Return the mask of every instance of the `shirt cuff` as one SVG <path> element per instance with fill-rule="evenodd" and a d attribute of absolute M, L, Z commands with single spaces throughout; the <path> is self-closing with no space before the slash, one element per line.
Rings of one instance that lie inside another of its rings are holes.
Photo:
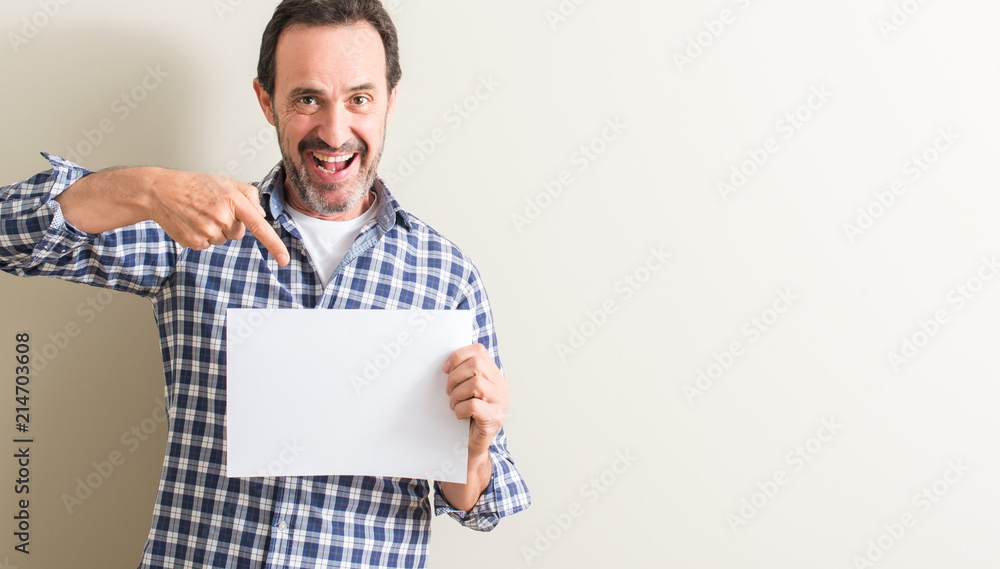
<path fill-rule="evenodd" d="M 45 233 L 34 249 L 31 256 L 32 261 L 41 263 L 54 261 L 71 249 L 92 239 L 93 235 L 80 230 L 65 220 L 59 202 L 53 200 L 74 183 L 92 172 L 82 167 L 57 156 L 42 152 L 43 156 L 50 161 L 53 168 L 53 179 L 45 202 L 39 212 L 49 216 L 51 220 Z"/>
<path fill-rule="evenodd" d="M 496 497 L 495 483 L 499 476 L 498 463 L 498 457 L 491 451 L 490 456 L 492 467 L 492 473 L 490 481 L 487 487 L 480 496 L 473 508 L 468 512 L 454 508 L 447 500 L 443 493 L 440 482 L 435 482 L 435 515 L 447 514 L 464 526 L 477 531 L 490 531 L 498 524 L 500 517 Z"/>

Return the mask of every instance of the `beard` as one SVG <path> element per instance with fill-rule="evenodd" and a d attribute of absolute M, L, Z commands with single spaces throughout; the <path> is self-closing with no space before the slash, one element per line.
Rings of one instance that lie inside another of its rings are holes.
<path fill-rule="evenodd" d="M 275 121 L 280 150 L 285 167 L 287 180 L 302 202 L 315 212 L 324 215 L 338 214 L 351 210 L 363 200 L 374 183 L 377 167 L 384 149 L 384 134 L 375 154 L 371 155 L 369 145 L 360 139 L 355 138 L 345 143 L 338 148 L 333 148 L 317 137 L 306 138 L 299 142 L 297 149 L 300 161 L 295 163 L 284 145 L 280 124 Z M 338 153 L 356 153 L 354 160 L 359 161 L 358 175 L 354 178 L 335 183 L 328 183 L 313 179 L 313 175 L 305 162 L 307 151 L 331 154 Z M 388 121 L 384 121 L 383 134 Z"/>

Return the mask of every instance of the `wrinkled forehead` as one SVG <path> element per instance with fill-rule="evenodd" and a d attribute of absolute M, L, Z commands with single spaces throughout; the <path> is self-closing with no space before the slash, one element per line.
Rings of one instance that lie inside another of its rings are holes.
<path fill-rule="evenodd" d="M 282 92 L 299 87 L 306 83 L 317 83 L 328 86 L 343 84 L 375 83 L 383 93 L 387 88 L 386 54 L 380 35 L 372 25 L 364 20 L 355 23 L 335 26 L 318 26 L 299 24 L 292 25 L 282 33 L 277 44 L 275 59 L 275 92 Z"/>

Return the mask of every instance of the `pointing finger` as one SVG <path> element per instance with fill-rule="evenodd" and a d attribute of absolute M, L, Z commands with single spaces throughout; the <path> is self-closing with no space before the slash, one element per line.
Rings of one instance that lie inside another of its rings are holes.
<path fill-rule="evenodd" d="M 266 218 L 266 213 L 260 203 L 260 197 L 258 189 L 253 185 L 237 182 L 236 183 L 236 189 L 242 193 L 251 203 L 255 204 L 257 210 L 261 216 Z"/>
<path fill-rule="evenodd" d="M 260 241 L 276 260 L 280 266 L 286 266 L 289 262 L 290 256 L 286 247 L 272 227 L 260 212 L 259 203 L 255 209 L 252 204 L 241 200 L 237 201 L 235 215 L 256 238 Z"/>

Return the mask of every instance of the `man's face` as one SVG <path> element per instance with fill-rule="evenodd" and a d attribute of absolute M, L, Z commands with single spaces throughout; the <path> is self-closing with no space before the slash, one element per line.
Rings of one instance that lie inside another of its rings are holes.
<path fill-rule="evenodd" d="M 385 130 L 394 108 L 395 90 L 388 93 L 384 49 L 378 32 L 366 22 L 343 26 L 292 26 L 282 34 L 277 45 L 275 64 L 276 71 L 274 95 L 269 97 L 255 80 L 258 99 L 269 121 L 277 128 L 280 146 L 286 169 L 286 197 L 291 206 L 317 217 L 347 219 L 359 216 L 362 201 L 373 182 L 384 144 Z"/>

